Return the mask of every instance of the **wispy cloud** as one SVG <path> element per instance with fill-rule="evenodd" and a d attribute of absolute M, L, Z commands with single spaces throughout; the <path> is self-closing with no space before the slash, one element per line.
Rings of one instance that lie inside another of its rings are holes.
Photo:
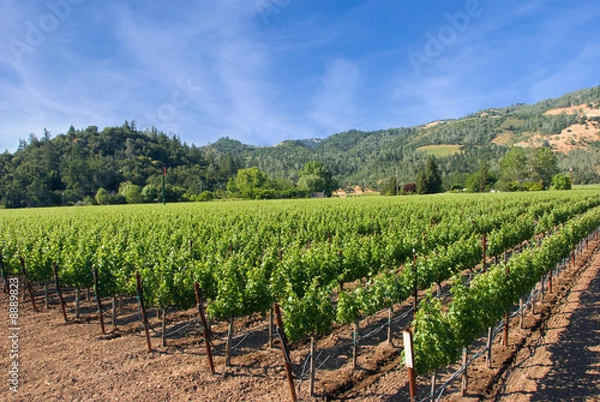
<path fill-rule="evenodd" d="M 474 22 L 430 65 L 419 74 L 406 65 L 398 71 L 394 86 L 392 103 L 398 106 L 396 115 L 398 120 L 412 125 L 443 118 L 456 118 L 487 107 L 499 107 L 518 102 L 533 102 L 550 97 L 554 97 L 579 88 L 599 84 L 594 80 L 595 68 L 600 58 L 600 52 L 593 33 L 587 37 L 577 32 L 582 24 L 587 27 L 599 14 L 597 7 L 584 7 L 566 12 L 550 10 L 539 3 L 514 4 L 513 8 L 487 2 L 485 12 Z M 575 44 L 572 38 L 578 38 Z"/>
<path fill-rule="evenodd" d="M 314 101 L 314 108 L 309 117 L 316 122 L 321 129 L 333 133 L 347 130 L 354 127 L 354 125 L 360 121 L 360 114 L 356 102 L 357 91 L 360 85 L 360 72 L 357 65 L 350 61 L 342 59 L 335 59 L 327 65 L 325 73 L 321 80 L 321 87 Z"/>
<path fill-rule="evenodd" d="M 65 132 L 72 123 L 75 127 L 120 125 L 124 120 L 136 120 L 141 128 L 155 125 L 159 130 L 176 133 L 184 140 L 201 145 L 226 135 L 250 144 L 267 145 L 289 138 L 322 137 L 351 128 L 374 129 L 421 124 L 434 119 L 456 117 L 484 108 L 538 100 L 587 86 L 598 85 L 595 68 L 598 64 L 600 35 L 594 28 L 600 13 L 596 0 L 583 0 L 569 4 L 557 1 L 531 2 L 481 0 L 483 13 L 469 16 L 468 27 L 460 17 L 472 2 L 465 0 L 440 3 L 425 10 L 423 2 L 323 2 L 222 0 L 187 3 L 129 1 L 79 2 L 42 43 L 16 63 L 10 47 L 11 40 L 27 40 L 27 26 L 39 24 L 40 18 L 52 12 L 48 5 L 70 0 L 41 3 L 5 0 L 0 18 L 0 148 L 15 149 L 19 139 L 47 128 L 55 134 Z M 454 28 L 440 53 L 417 75 L 407 56 L 410 51 L 423 52 L 427 32 L 436 35 Z M 259 4 L 277 5 L 265 25 Z"/>
<path fill-rule="evenodd" d="M 583 88 L 591 81 L 600 84 L 600 78 L 598 75 L 598 67 L 600 64 L 600 45 L 590 45 L 585 48 L 574 58 L 560 64 L 559 68 L 555 70 L 547 77 L 536 83 L 530 90 L 531 98 L 537 100 L 546 99 L 559 96 L 573 90 L 573 88 Z"/>

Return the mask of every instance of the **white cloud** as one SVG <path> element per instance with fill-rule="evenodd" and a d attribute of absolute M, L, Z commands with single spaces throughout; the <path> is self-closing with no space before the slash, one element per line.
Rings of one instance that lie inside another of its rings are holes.
<path fill-rule="evenodd" d="M 560 96 L 576 89 L 583 88 L 591 85 L 596 85 L 600 84 L 600 79 L 598 76 L 598 67 L 600 64 L 600 45 L 589 45 L 581 50 L 577 56 L 573 59 L 563 61 L 550 75 L 534 84 L 531 88 L 530 93 L 531 98 L 537 100 L 541 100 Z"/>
<path fill-rule="evenodd" d="M 557 11 L 541 2 L 501 3 L 483 0 L 485 12 L 474 19 L 418 77 L 407 59 L 407 51 L 423 51 L 425 32 L 415 32 L 412 26 L 399 26 L 392 36 L 379 34 L 376 19 L 382 7 L 368 2 L 341 8 L 339 15 L 330 14 L 331 5 L 309 6 L 292 1 L 277 9 L 265 25 L 256 2 L 243 0 L 201 1 L 191 4 L 156 2 L 149 3 L 108 1 L 102 4 L 85 1 L 20 64 L 15 64 L 7 43 L 10 38 L 25 38 L 27 21 L 36 22 L 49 9 L 46 2 L 34 4 L 15 0 L 4 0 L 0 22 L 0 102 L 0 147 L 16 148 L 19 139 L 46 127 L 54 134 L 65 132 L 72 123 L 75 127 L 120 125 L 124 120 L 136 120 L 139 127 L 154 125 L 160 130 L 177 133 L 183 140 L 201 145 L 226 135 L 250 144 L 271 145 L 285 138 L 321 137 L 352 128 L 373 129 L 420 124 L 438 118 L 459 117 L 482 108 L 539 100 L 598 83 L 594 69 L 599 60 L 598 33 L 590 29 L 600 12 L 594 0 Z M 439 26 L 424 28 L 437 35 L 440 27 L 449 24 L 445 13 L 460 13 L 466 2 L 432 8 Z M 365 38 L 378 41 L 372 48 Z"/>
<path fill-rule="evenodd" d="M 321 87 L 317 95 L 314 100 L 314 109 L 310 112 L 309 116 L 319 127 L 323 131 L 334 133 L 350 129 L 360 121 L 360 113 L 356 103 L 356 95 L 361 82 L 359 67 L 354 63 L 344 59 L 338 58 L 329 63 L 321 80 Z"/>

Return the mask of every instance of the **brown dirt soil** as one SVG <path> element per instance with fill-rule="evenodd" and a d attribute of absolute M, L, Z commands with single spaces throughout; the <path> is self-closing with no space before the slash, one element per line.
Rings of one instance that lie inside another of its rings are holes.
<path fill-rule="evenodd" d="M 550 145 L 552 149 L 559 152 L 566 153 L 574 149 L 581 148 L 587 148 L 590 143 L 600 140 L 599 123 L 592 121 L 585 125 L 579 124 L 572 125 L 564 129 L 560 134 L 552 135 L 533 134 L 525 140 L 514 144 L 515 146 L 526 147 L 540 147 L 546 142 Z"/>
<path fill-rule="evenodd" d="M 195 310 L 168 313 L 168 331 L 180 330 L 168 338 L 168 347 L 160 347 L 160 336 L 152 330 L 153 353 L 147 353 L 134 299 L 125 299 L 117 319 L 118 329 L 109 336 L 101 336 L 94 300 L 83 300 L 80 319 L 74 319 L 74 292 L 66 291 L 68 323 L 64 323 L 56 298 L 52 296 L 49 310 L 44 308 L 42 288 L 36 289 L 36 303 L 41 312 L 34 313 L 29 300 L 19 302 L 18 342 L 19 386 L 17 394 L 9 390 L 10 340 L 7 294 L 0 293 L 0 337 L 0 371 L 4 377 L 0 383 L 0 401 L 288 401 L 289 396 L 281 354 L 276 341 L 273 349 L 268 346 L 268 320 L 258 316 L 235 319 L 234 346 L 230 368 L 225 366 L 226 323 L 213 323 L 216 375 L 210 375 Z M 599 373 L 600 349 L 597 342 L 600 325 L 598 294 L 600 290 L 600 253 L 590 266 L 584 263 L 592 256 L 590 249 L 571 267 L 554 280 L 554 293 L 545 295 L 535 306 L 535 314 L 527 313 L 521 331 L 518 318 L 512 320 L 508 348 L 501 347 L 499 338 L 495 340 L 492 369 L 487 368 L 484 359 L 476 360 L 469 370 L 470 379 L 467 397 L 459 397 L 460 380 L 450 385 L 444 400 L 478 400 L 498 397 L 502 400 L 547 400 L 577 395 L 600 398 Z M 315 390 L 322 400 L 367 401 L 408 401 L 406 370 L 401 365 L 401 328 L 409 324 L 410 316 L 395 323 L 392 347 L 386 343 L 388 312 L 384 311 L 360 322 L 360 335 L 378 331 L 360 342 L 357 370 L 352 370 L 352 329 L 347 327 L 336 328 L 330 336 L 319 339 L 317 343 L 318 365 L 322 365 L 317 373 Z M 290 357 L 298 374 L 302 371 L 309 349 L 307 341 L 292 346 Z M 307 380 L 296 379 L 299 400 L 310 400 Z M 429 378 L 422 376 L 418 378 L 420 395 L 427 395 L 430 385 Z M 149 309 L 150 322 L 155 331 L 160 331 L 160 322 L 154 309 Z M 394 319 L 407 311 L 412 302 L 408 301 L 393 310 Z M 456 369 L 456 365 L 439 371 L 439 381 L 443 381 Z M 486 342 L 484 337 L 471 346 L 474 351 Z M 112 330 L 109 311 L 105 313 L 107 330 Z M 569 394 L 573 385 L 578 393 Z M 110 300 L 104 300 L 106 309 Z"/>
<path fill-rule="evenodd" d="M 588 104 L 579 104 L 581 105 L 576 105 L 568 107 L 562 108 L 552 109 L 545 112 L 544 114 L 549 115 L 572 114 L 584 115 L 590 117 L 596 116 L 600 116 L 600 109 L 598 109 L 596 104 L 594 104 L 594 108 L 590 108 Z"/>
<path fill-rule="evenodd" d="M 166 347 L 162 347 L 160 334 L 161 322 L 154 308 L 149 309 L 153 352 L 147 353 L 135 299 L 125 299 L 117 317 L 117 330 L 112 330 L 110 300 L 104 300 L 105 324 L 109 335 L 102 336 L 94 299 L 81 301 L 80 319 L 75 319 L 74 290 L 64 291 L 69 322 L 65 324 L 52 285 L 49 309 L 43 306 L 43 288 L 38 286 L 34 288 L 38 312 L 34 312 L 28 296 L 24 302 L 19 295 L 18 349 L 19 385 L 17 394 L 8 387 L 11 342 L 7 339 L 11 325 L 8 315 L 8 295 L 0 293 L 1 321 L 0 336 L 7 341 L 0 342 L 0 372 L 5 373 L 0 390 L 0 401 L 277 401 L 290 400 L 279 342 L 275 339 L 273 349 L 269 345 L 269 320 L 258 315 L 236 319 L 231 366 L 225 367 L 225 353 L 228 323 L 212 322 L 216 375 L 211 377 L 195 308 L 181 312 L 169 311 L 167 333 L 179 330 L 168 338 Z M 337 394 L 365 380 L 382 365 L 398 356 L 401 350 L 387 345 L 387 310 L 360 322 L 359 330 L 361 334 L 377 332 L 360 343 L 357 370 L 352 370 L 352 329 L 345 327 L 336 328 L 332 334 L 317 340 L 318 366 L 315 391 L 317 395 Z M 309 341 L 292 344 L 290 357 L 295 369 L 299 400 L 309 400 L 308 379 L 298 380 L 309 352 Z M 395 317 L 409 308 L 409 301 L 395 310 Z M 409 323 L 409 318 L 397 323 L 397 330 Z M 21 294 L 24 289 L 22 280 L 19 285 Z"/>
<path fill-rule="evenodd" d="M 582 271 L 571 288 L 567 290 L 560 302 L 553 308 L 550 317 L 526 342 L 526 347 L 519 351 L 510 369 L 508 376 L 503 377 L 497 393 L 498 400 L 515 401 L 596 401 L 600 400 L 600 260 L 597 255 L 588 268 Z"/>

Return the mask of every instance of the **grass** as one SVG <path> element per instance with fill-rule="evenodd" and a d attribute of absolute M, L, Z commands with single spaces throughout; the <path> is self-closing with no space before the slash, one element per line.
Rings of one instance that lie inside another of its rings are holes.
<path fill-rule="evenodd" d="M 443 144 L 441 145 L 430 145 L 424 146 L 417 148 L 417 151 L 421 151 L 433 156 L 439 157 L 443 157 L 451 155 L 458 153 L 461 145 L 451 144 Z"/>

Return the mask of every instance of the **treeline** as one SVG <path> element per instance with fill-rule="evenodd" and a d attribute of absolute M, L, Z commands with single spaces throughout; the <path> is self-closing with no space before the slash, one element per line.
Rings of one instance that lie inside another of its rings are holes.
<path fill-rule="evenodd" d="M 512 189 L 522 189 L 525 182 L 540 182 L 537 178 L 502 179 L 502 162 L 511 147 L 491 142 L 501 136 L 515 143 L 534 133 L 545 135 L 557 134 L 574 123 L 581 123 L 593 130 L 598 128 L 598 118 L 581 115 L 544 115 L 548 109 L 577 105 L 600 109 L 600 86 L 531 105 L 520 104 L 501 109 L 488 109 L 458 120 L 448 120 L 413 128 L 393 128 L 368 132 L 353 130 L 333 135 L 325 139 L 287 140 L 275 146 L 260 147 L 243 144 L 235 139 L 222 138 L 213 144 L 200 147 L 183 143 L 177 135 L 169 136 L 155 129 L 141 131 L 136 129 L 134 122 L 100 130 L 95 125 L 84 129 L 69 128 L 68 132 L 53 137 L 45 129 L 40 138 L 32 134 L 27 140 L 21 140 L 17 152 L 0 154 L 0 204 L 9 208 L 96 203 L 152 202 L 162 201 L 163 168 L 167 171 L 164 196 L 167 201 L 200 201 L 226 197 L 271 198 L 305 197 L 315 192 L 332 193 L 335 184 L 347 190 L 355 186 L 386 191 L 392 176 L 396 183 L 393 188 L 417 184 L 420 172 L 425 171 L 429 155 L 419 150 L 423 145 L 450 144 L 460 145 L 459 152 L 434 159 L 443 191 L 467 187 L 484 162 L 488 170 L 496 179 L 498 188 L 508 189 L 506 182 L 517 181 Z M 600 141 L 586 141 L 583 147 L 554 155 L 558 172 L 569 175 L 573 184 L 600 183 Z M 240 169 L 253 169 L 246 172 L 251 178 L 251 191 L 238 178 Z M 319 162 L 318 175 L 305 169 Z M 531 164 L 527 164 L 529 173 L 535 171 Z M 527 160 L 532 160 L 529 151 L 525 151 Z M 548 181 L 546 177 L 541 185 L 546 188 Z"/>
<path fill-rule="evenodd" d="M 136 130 L 134 123 L 125 122 L 121 127 L 108 127 L 100 131 L 95 125 L 82 130 L 76 130 L 71 126 L 67 133 L 51 138 L 49 132 L 45 130 L 41 139 L 31 134 L 27 141 L 21 140 L 18 150 L 13 154 L 6 152 L 0 156 L 0 200 L 5 207 L 29 207 L 93 203 L 100 188 L 113 196 L 127 185 L 143 187 L 145 197 L 155 197 L 157 188 L 161 186 L 163 169 L 167 168 L 167 193 L 170 200 L 194 196 L 206 191 L 217 192 L 224 191 L 229 178 L 236 174 L 239 162 L 230 155 L 224 155 L 206 151 L 193 145 L 182 144 L 177 136 L 170 137 L 155 129 L 142 132 Z M 113 202 L 120 202 L 120 197 L 108 197 Z"/>
<path fill-rule="evenodd" d="M 217 198 L 239 197 L 244 198 L 289 198 L 306 197 L 317 191 L 330 195 L 337 185 L 328 168 L 320 162 L 312 161 L 299 167 L 296 181 L 270 177 L 256 168 L 246 168 L 242 158 L 232 150 L 223 152 L 213 147 L 198 147 L 184 143 L 176 136 L 169 136 L 155 129 L 142 131 L 136 130 L 135 123 L 125 122 L 121 127 L 106 127 L 100 131 L 95 125 L 80 131 L 71 126 L 67 133 L 51 138 L 51 134 L 45 129 L 41 139 L 31 134 L 28 140 L 21 140 L 17 151 L 13 154 L 6 152 L 0 156 L 0 201 L 5 208 L 54 206 L 60 205 L 141 203 L 192 201 L 205 201 Z"/>
<path fill-rule="evenodd" d="M 381 185 L 381 194 L 386 195 L 395 195 L 416 193 L 421 194 L 430 194 L 448 191 L 488 192 L 492 190 L 507 191 L 539 191 L 551 188 L 562 190 L 570 189 L 572 185 L 572 171 L 567 175 L 561 173 L 556 155 L 551 149 L 546 147 L 527 149 L 519 147 L 512 147 L 503 156 L 496 167 L 490 167 L 487 157 L 481 158 L 478 170 L 469 174 L 462 174 L 455 172 L 446 176 L 446 185 L 444 186 L 440 170 L 434 158 L 429 156 L 424 168 L 420 169 L 416 177 L 416 182 L 403 184 L 399 182 L 397 176 L 392 176 Z"/>

